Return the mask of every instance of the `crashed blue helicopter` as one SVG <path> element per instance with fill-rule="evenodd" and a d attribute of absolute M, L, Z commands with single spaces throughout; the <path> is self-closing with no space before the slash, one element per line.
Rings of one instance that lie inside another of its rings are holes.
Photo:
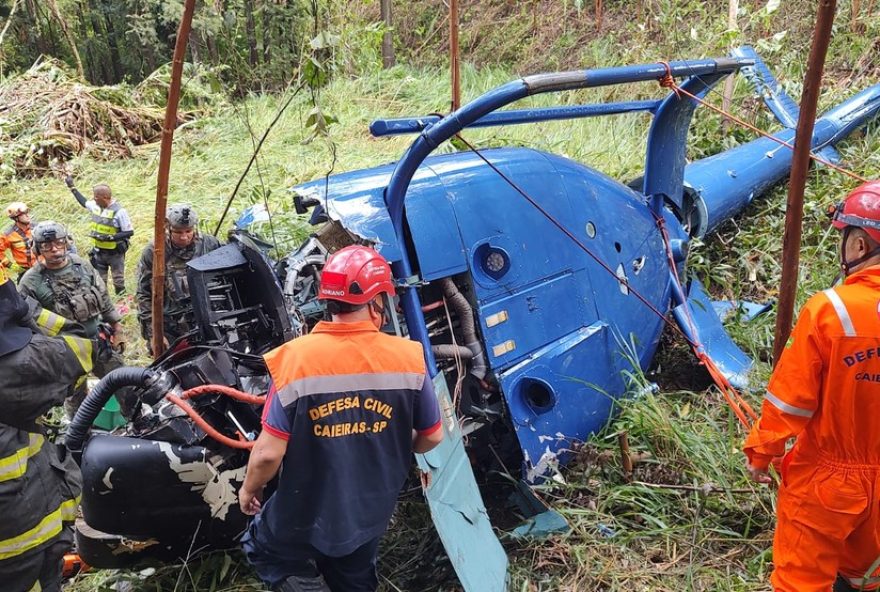
<path fill-rule="evenodd" d="M 568 458 L 572 445 L 586 440 L 613 417 L 615 400 L 627 393 L 626 372 L 651 365 L 668 312 L 734 384 L 745 384 L 751 362 L 729 339 L 698 281 L 680 285 L 690 240 L 710 232 L 788 174 L 792 152 L 765 137 L 688 165 L 685 142 L 696 102 L 671 93 L 661 99 L 520 110 L 501 109 L 530 95 L 658 80 L 666 74 L 681 80 L 680 87 L 703 98 L 722 78 L 740 71 L 749 79 L 785 128 L 775 136 L 791 142 L 799 110 L 750 47 L 728 57 L 534 75 L 497 87 L 449 115 L 374 121 L 373 135 L 418 134 L 396 164 L 335 175 L 292 188 L 298 213 L 310 213 L 316 232 L 275 268 L 246 234 L 190 264 L 188 278 L 199 329 L 125 384 L 99 384 L 74 419 L 68 444 L 81 461 L 85 483 L 77 543 L 87 564 L 114 568 L 144 559 L 173 560 L 194 547 L 230 547 L 246 523 L 235 501 L 248 455 L 219 443 L 163 399 L 146 395 L 158 387 L 186 389 L 211 382 L 259 394 L 265 392 L 266 372 L 258 355 L 303 332 L 325 315 L 315 288 L 327 254 L 352 242 L 374 245 L 391 263 L 400 288 L 400 314 L 393 315 L 388 329 L 421 342 L 442 405 L 446 438 L 439 448 L 417 458 L 435 525 L 466 591 L 504 590 L 508 561 L 487 516 L 474 473 L 503 459 L 517 461 L 526 482 L 538 480 Z M 559 156 L 521 147 L 429 155 L 465 128 L 610 115 L 642 111 L 652 115 L 643 178 L 630 187 L 589 167 Z M 827 159 L 838 160 L 834 145 L 880 113 L 880 83 L 824 114 L 817 122 L 811 145 Z M 259 409 L 218 395 L 191 401 L 194 409 L 228 437 L 248 439 L 259 429 Z M 140 396 L 141 408 L 125 427 L 111 434 L 88 431 L 102 404 L 124 386 Z"/>

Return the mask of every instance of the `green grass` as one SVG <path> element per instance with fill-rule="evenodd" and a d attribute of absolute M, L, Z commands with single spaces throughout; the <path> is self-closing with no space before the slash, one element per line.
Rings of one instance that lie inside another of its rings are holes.
<path fill-rule="evenodd" d="M 660 393 L 625 403 L 619 420 L 585 446 L 564 473 L 567 482 L 542 489 L 541 495 L 569 520 L 573 532 L 563 537 L 526 543 L 504 539 L 511 561 L 511 590 L 532 592 L 556 590 L 768 591 L 774 492 L 749 484 L 743 471 L 742 430 L 715 389 L 676 390 L 675 384 L 706 384 L 701 371 L 680 344 L 667 344 L 659 360 Z M 305 95 L 297 97 L 270 137 L 232 209 L 266 198 L 277 216 L 281 243 L 291 244 L 297 235 L 286 187 L 327 174 L 381 164 L 397 159 L 411 140 L 405 137 L 373 139 L 366 130 L 372 118 L 424 114 L 448 109 L 447 69 L 428 65 L 337 76 L 319 95 L 323 110 L 339 118 L 328 137 L 309 141 L 304 122 L 311 107 Z M 733 36 L 724 32 L 725 2 L 652 2 L 644 23 L 635 23 L 630 10 L 610 4 L 604 36 L 593 35 L 587 9 L 543 50 L 529 38 L 486 29 L 474 34 L 472 55 L 479 55 L 481 34 L 493 51 L 509 56 L 511 44 L 521 43 L 521 62 L 506 66 L 464 67 L 462 83 L 465 101 L 512 78 L 521 66 L 540 62 L 569 65 L 597 66 L 723 54 Z M 261 134 L 281 103 L 280 97 L 252 97 L 234 107 L 228 105 L 177 132 L 169 201 L 188 200 L 197 205 L 211 230 L 252 150 L 252 134 Z M 779 186 L 691 250 L 690 267 L 716 296 L 765 300 L 775 296 L 779 279 L 786 188 Z M 644 115 L 468 131 L 466 136 L 480 146 L 524 145 L 567 155 L 625 181 L 641 174 L 648 120 Z M 380 569 L 386 591 L 433 589 L 412 583 L 414 574 L 430 574 L 441 590 L 456 589 L 422 505 L 406 500 L 384 544 Z M 80 187 L 107 181 L 132 215 L 137 230 L 128 259 L 130 288 L 136 255 L 151 236 L 158 146 L 147 146 L 125 162 L 73 161 Z M 238 556 L 219 554 L 186 566 L 169 566 L 149 575 L 108 572 L 78 578 L 71 591 L 105 590 L 118 578 L 132 580 L 131 590 L 247 591 L 259 588 Z M 777 13 L 765 15 L 748 2 L 743 31 L 735 40 L 767 46 L 761 54 L 796 99 L 799 95 L 812 15 L 785 2 Z M 828 285 L 836 272 L 836 235 L 828 231 L 823 207 L 841 198 L 855 183 L 828 170 L 811 172 L 807 189 L 798 302 Z M 831 47 L 820 108 L 826 108 L 880 79 L 880 66 L 870 47 L 880 32 L 880 16 L 865 20 L 866 32 L 851 34 L 844 3 Z M 58 178 L 0 185 L 0 201 L 28 200 L 39 219 L 56 218 L 71 225 L 83 246 L 87 219 Z M 716 115 L 699 111 L 691 133 L 690 156 L 697 158 L 750 139 L 752 133 L 723 127 Z M 768 376 L 774 313 L 747 324 L 734 321 L 729 327 L 737 342 L 758 361 L 756 387 Z M 880 124 L 840 146 L 847 165 L 867 177 L 880 177 Z M 661 96 L 655 84 L 645 84 L 531 99 L 525 105 Z M 626 429 L 633 450 L 650 453 L 650 458 L 637 466 L 632 483 L 626 481 L 619 466 L 615 434 Z M 736 86 L 735 112 L 767 129 L 778 127 L 739 81 Z M 126 321 L 136 362 L 145 358 L 131 317 Z M 354 40 L 360 23 L 346 24 Z M 789 31 L 783 42 L 773 41 L 773 34 Z M 758 405 L 758 392 L 747 395 Z"/>

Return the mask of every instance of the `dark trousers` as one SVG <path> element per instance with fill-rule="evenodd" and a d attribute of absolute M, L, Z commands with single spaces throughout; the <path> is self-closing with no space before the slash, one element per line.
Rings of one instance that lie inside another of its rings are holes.
<path fill-rule="evenodd" d="M 125 293 L 124 269 L 125 265 L 125 256 L 119 249 L 111 250 L 100 249 L 94 248 L 90 254 L 90 261 L 109 289 L 107 282 L 109 269 L 112 279 L 114 291 L 117 296 Z"/>
<path fill-rule="evenodd" d="M 61 588 L 63 560 L 64 554 L 72 547 L 73 539 L 73 533 L 71 527 L 65 527 L 60 535 L 51 543 L 46 546 L 35 551 L 29 551 L 19 556 L 4 560 L 0 560 L 0 587 L 5 592 L 28 592 L 34 589 L 38 581 L 40 585 L 36 588 L 44 592 L 59 592 Z"/>
<path fill-rule="evenodd" d="M 262 580 L 273 590 L 278 589 L 289 576 L 308 578 L 322 576 L 332 592 L 375 592 L 378 586 L 378 580 L 376 574 L 376 561 L 380 537 L 372 539 L 348 555 L 341 557 L 332 557 L 325 555 L 309 545 L 286 546 L 282 549 L 266 549 L 257 544 L 252 535 L 253 521 L 242 542 L 247 559 Z"/>

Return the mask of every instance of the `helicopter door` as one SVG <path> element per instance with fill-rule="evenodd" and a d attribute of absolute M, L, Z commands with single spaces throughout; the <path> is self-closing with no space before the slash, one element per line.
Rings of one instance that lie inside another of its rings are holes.
<path fill-rule="evenodd" d="M 422 484 L 430 509 L 432 519 L 465 592 L 503 592 L 507 587 L 507 556 L 494 532 L 481 497 L 464 445 L 445 378 L 442 372 L 432 379 L 440 404 L 444 435 L 442 443 L 428 453 L 416 455 L 418 466 L 422 474 Z"/>

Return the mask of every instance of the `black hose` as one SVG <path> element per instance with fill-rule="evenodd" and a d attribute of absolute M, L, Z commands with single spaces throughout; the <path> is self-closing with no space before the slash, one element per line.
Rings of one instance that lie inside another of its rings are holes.
<path fill-rule="evenodd" d="M 149 369 L 133 367 L 122 367 L 111 371 L 100 380 L 87 396 L 77 411 L 68 428 L 65 439 L 65 444 L 78 460 L 87 435 L 93 423 L 110 398 L 119 388 L 138 386 L 142 387 L 154 379 L 155 373 Z"/>
<path fill-rule="evenodd" d="M 437 344 L 431 346 L 432 351 L 436 359 L 453 359 L 458 357 L 465 361 L 470 361 L 473 357 L 473 351 L 464 346 L 449 344 Z"/>

